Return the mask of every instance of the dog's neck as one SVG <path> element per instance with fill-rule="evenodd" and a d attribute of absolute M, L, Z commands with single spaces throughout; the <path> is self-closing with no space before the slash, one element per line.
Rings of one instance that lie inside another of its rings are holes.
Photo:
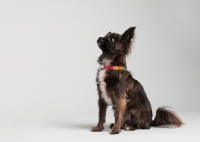
<path fill-rule="evenodd" d="M 106 66 L 111 66 L 111 62 L 113 62 L 109 59 L 105 58 L 101 60 L 103 61 L 99 64 L 101 65 Z"/>
<path fill-rule="evenodd" d="M 115 54 L 113 55 L 109 54 L 105 55 L 107 54 L 102 54 L 98 59 L 98 63 L 102 66 L 124 66 L 126 69 L 126 57 L 123 55 L 119 54 Z"/>

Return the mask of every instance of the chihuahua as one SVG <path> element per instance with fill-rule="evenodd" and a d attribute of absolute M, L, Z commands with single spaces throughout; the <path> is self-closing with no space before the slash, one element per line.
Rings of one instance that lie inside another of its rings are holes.
<path fill-rule="evenodd" d="M 103 37 L 99 37 L 97 41 L 98 47 L 102 50 L 102 54 L 99 56 L 98 61 L 100 67 L 97 72 L 97 78 L 96 78 L 98 94 L 99 98 L 98 102 L 99 108 L 99 120 L 97 126 L 92 128 L 91 131 L 94 132 L 102 131 L 104 129 L 103 124 L 105 121 L 107 105 L 113 106 L 114 113 L 115 119 L 115 123 L 111 124 L 110 127 L 111 129 L 110 134 L 118 134 L 122 128 L 127 131 L 132 131 L 138 129 L 150 129 L 151 126 L 158 127 L 158 126 L 167 127 L 171 126 L 178 127 L 182 125 L 183 123 L 176 113 L 164 107 L 158 108 L 156 112 L 156 116 L 154 120 L 152 120 L 152 110 L 151 105 L 143 87 L 140 82 L 133 78 L 131 74 L 127 69 L 126 60 L 126 56 L 130 54 L 132 46 L 132 42 L 135 36 L 135 31 L 136 27 L 129 27 L 122 35 L 115 33 L 110 32 Z"/>

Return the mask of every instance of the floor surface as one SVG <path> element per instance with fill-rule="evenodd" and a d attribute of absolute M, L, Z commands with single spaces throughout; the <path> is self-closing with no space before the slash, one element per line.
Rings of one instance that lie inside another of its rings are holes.
<path fill-rule="evenodd" d="M 122 130 L 120 134 L 116 135 L 109 135 L 110 128 L 109 130 L 109 125 L 114 119 L 110 113 L 107 117 L 107 123 L 104 125 L 105 129 L 101 132 L 91 132 L 90 128 L 97 124 L 97 116 L 93 115 L 81 116 L 75 116 L 67 118 L 56 118 L 53 120 L 44 122 L 39 120 L 35 120 L 23 122 L 14 121 L 10 120 L 5 120 L 0 122 L 0 142 L 81 142 L 85 141 L 98 142 L 113 142 L 111 141 L 119 142 L 126 141 L 153 142 L 157 141 L 162 142 L 169 142 L 167 141 L 173 142 L 177 141 L 184 142 L 196 142 L 200 141 L 200 112 L 183 112 L 178 114 L 186 124 L 179 128 L 152 128 L 148 130 L 138 130 L 130 132 L 124 131 Z"/>

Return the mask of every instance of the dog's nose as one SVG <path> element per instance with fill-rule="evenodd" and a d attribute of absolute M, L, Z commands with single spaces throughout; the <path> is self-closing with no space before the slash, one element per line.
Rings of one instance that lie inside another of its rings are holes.
<path fill-rule="evenodd" d="M 98 45 L 101 46 L 103 44 L 104 40 L 104 38 L 103 37 L 99 37 L 97 41 Z"/>
<path fill-rule="evenodd" d="M 99 41 L 103 40 L 103 37 L 99 37 L 98 39 Z"/>
<path fill-rule="evenodd" d="M 105 39 L 103 37 L 99 37 L 97 41 L 99 43 L 100 43 Z"/>

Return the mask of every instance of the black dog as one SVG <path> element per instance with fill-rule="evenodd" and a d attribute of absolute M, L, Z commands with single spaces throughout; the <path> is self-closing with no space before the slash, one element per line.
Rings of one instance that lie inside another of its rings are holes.
<path fill-rule="evenodd" d="M 111 134 L 117 134 L 120 132 L 121 128 L 130 131 L 138 129 L 150 129 L 151 126 L 162 126 L 166 127 L 171 126 L 180 127 L 183 123 L 174 112 L 166 109 L 167 108 L 158 108 L 156 114 L 155 120 L 152 120 L 152 112 L 151 105 L 142 86 L 138 81 L 134 79 L 130 73 L 126 68 L 126 56 L 130 53 L 132 44 L 132 40 L 134 39 L 134 35 L 135 27 L 132 27 L 127 30 L 121 35 L 116 33 L 111 33 L 109 32 L 106 36 L 98 38 L 97 43 L 99 47 L 102 51 L 102 53 L 98 59 L 98 63 L 102 66 L 98 70 L 96 78 L 99 98 L 98 105 L 99 103 L 99 121 L 96 127 L 93 127 L 92 130 L 94 132 L 103 130 L 103 124 L 105 121 L 106 111 L 107 105 L 112 105 L 114 110 L 115 123 L 110 125 L 111 129 Z"/>

